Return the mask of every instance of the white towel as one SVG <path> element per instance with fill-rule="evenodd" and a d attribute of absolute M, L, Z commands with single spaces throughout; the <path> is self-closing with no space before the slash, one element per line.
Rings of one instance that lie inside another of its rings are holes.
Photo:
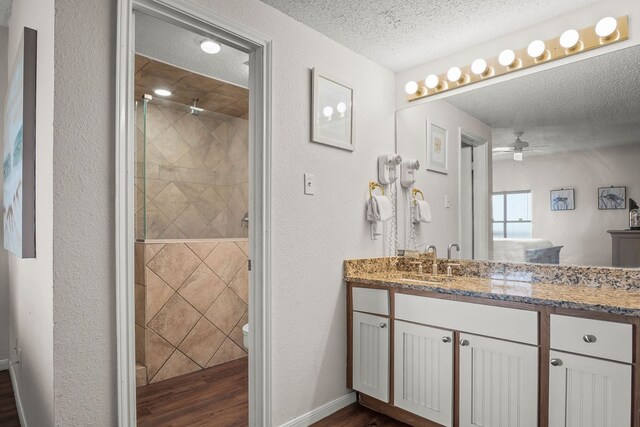
<path fill-rule="evenodd" d="M 372 221 L 379 221 L 384 222 L 388 220 L 392 217 L 392 205 L 390 200 L 386 196 L 382 195 L 373 195 L 369 200 L 367 206 L 367 220 Z"/>
<path fill-rule="evenodd" d="M 414 223 L 423 222 L 427 223 L 431 222 L 431 213 L 429 203 L 423 200 L 415 200 L 414 209 Z"/>

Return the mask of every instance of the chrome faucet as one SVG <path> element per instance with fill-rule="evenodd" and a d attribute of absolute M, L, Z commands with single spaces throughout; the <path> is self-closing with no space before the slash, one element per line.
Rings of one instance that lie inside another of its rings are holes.
<path fill-rule="evenodd" d="M 457 243 L 453 243 L 449 245 L 447 255 L 447 259 L 451 259 L 451 253 L 453 247 L 454 249 L 454 246 L 459 254 L 460 250 L 460 246 Z"/>
<path fill-rule="evenodd" d="M 438 273 L 437 258 L 437 250 L 436 246 L 432 245 L 429 245 L 426 249 L 425 253 L 429 253 L 431 250 L 433 253 L 432 274 L 435 275 L 439 274 Z"/>

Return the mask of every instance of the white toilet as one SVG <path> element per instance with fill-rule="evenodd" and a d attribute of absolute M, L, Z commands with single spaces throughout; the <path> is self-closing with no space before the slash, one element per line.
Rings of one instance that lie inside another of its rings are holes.
<path fill-rule="evenodd" d="M 249 324 L 247 323 L 242 327 L 243 337 L 243 345 L 247 351 L 249 348 Z"/>

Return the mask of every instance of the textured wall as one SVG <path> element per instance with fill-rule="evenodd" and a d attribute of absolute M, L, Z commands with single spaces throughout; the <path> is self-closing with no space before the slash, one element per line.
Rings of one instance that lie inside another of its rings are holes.
<path fill-rule="evenodd" d="M 57 0 L 55 5 L 55 79 L 53 177 L 53 190 L 39 187 L 38 194 L 49 192 L 53 194 L 54 306 L 54 346 L 55 424 L 59 426 L 114 426 L 117 418 L 115 304 L 114 194 L 115 170 L 114 158 L 115 102 L 116 2 L 99 0 Z M 41 11 L 33 6 L 29 12 L 37 16 Z M 53 423 L 33 423 L 48 426 Z"/>
<path fill-rule="evenodd" d="M 190 239 L 247 237 L 247 229 L 241 226 L 241 220 L 248 209 L 248 120 L 205 111 L 198 116 L 190 115 L 185 105 L 163 101 L 153 101 L 147 105 L 146 126 L 146 229 L 146 239 Z M 136 112 L 136 197 L 136 239 L 144 239 L 144 168 L 145 130 L 144 109 L 140 105 Z"/>
<path fill-rule="evenodd" d="M 11 349 L 18 347 L 22 350 L 22 363 L 11 366 L 17 383 L 15 389 L 24 410 L 26 424 L 33 426 L 54 426 L 54 396 L 53 325 L 52 236 L 53 224 L 52 209 L 53 189 L 52 184 L 53 160 L 54 58 L 54 3 L 50 0 L 22 0 L 13 2 L 12 15 L 9 22 L 8 66 L 13 64 L 25 25 L 38 31 L 36 114 L 36 259 L 21 259 L 9 254 L 10 306 L 10 341 Z M 11 351 L 11 360 L 16 361 L 16 353 Z"/>
<path fill-rule="evenodd" d="M 248 241 L 239 240 L 157 243 L 136 243 L 136 362 L 146 367 L 143 383 L 153 383 L 241 358 L 247 355 L 242 342 L 242 326 L 248 322 L 248 270 L 247 265 Z"/>

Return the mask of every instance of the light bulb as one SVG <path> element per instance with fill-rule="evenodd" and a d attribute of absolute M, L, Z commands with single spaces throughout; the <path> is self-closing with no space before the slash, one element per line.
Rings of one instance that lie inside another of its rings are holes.
<path fill-rule="evenodd" d="M 617 29 L 617 20 L 613 17 L 604 17 L 596 24 L 595 31 L 598 36 L 602 38 L 607 38 L 614 34 Z"/>
<path fill-rule="evenodd" d="M 546 48 L 545 43 L 541 40 L 535 40 L 530 43 L 527 49 L 527 53 L 531 58 L 538 59 L 542 58 L 545 54 Z"/>
<path fill-rule="evenodd" d="M 500 64 L 503 66 L 507 67 L 511 66 L 515 63 L 516 59 L 515 53 L 513 50 L 507 49 L 502 51 L 499 55 L 498 59 Z"/>
<path fill-rule="evenodd" d="M 459 81 L 462 77 L 462 72 L 460 68 L 458 67 L 452 67 L 448 70 L 447 75 L 447 79 L 451 82 L 455 82 Z"/>
<path fill-rule="evenodd" d="M 514 161 L 522 161 L 523 159 L 523 153 L 521 152 L 514 152 L 514 156 L 513 157 Z"/>
<path fill-rule="evenodd" d="M 333 114 L 333 109 L 331 106 L 327 106 L 323 108 L 323 115 L 328 118 L 330 118 Z"/>
<path fill-rule="evenodd" d="M 571 49 L 575 47 L 579 43 L 580 39 L 580 35 L 579 35 L 578 31 L 574 30 L 573 28 L 562 33 L 559 41 L 562 47 L 566 49 Z"/>
<path fill-rule="evenodd" d="M 438 76 L 434 74 L 431 74 L 427 76 L 425 80 L 425 84 L 427 88 L 432 89 L 436 88 L 440 83 Z"/>
<path fill-rule="evenodd" d="M 484 59 L 480 58 L 472 62 L 471 67 L 472 72 L 477 75 L 481 75 L 485 73 L 486 72 L 488 67 L 487 63 Z"/>
<path fill-rule="evenodd" d="M 347 107 L 346 103 L 342 102 L 341 102 L 337 104 L 336 109 L 341 114 L 346 112 Z"/>
<path fill-rule="evenodd" d="M 171 93 L 169 90 L 160 88 L 159 89 L 155 89 L 154 92 L 156 95 L 166 97 L 171 95 Z"/>
<path fill-rule="evenodd" d="M 205 40 L 200 43 L 200 47 L 203 52 L 210 54 L 215 54 L 221 51 L 221 45 L 211 40 Z"/>
<path fill-rule="evenodd" d="M 410 95 L 411 95 L 415 94 L 418 90 L 418 84 L 414 81 L 410 81 L 406 83 L 405 88 L 405 92 Z"/>

